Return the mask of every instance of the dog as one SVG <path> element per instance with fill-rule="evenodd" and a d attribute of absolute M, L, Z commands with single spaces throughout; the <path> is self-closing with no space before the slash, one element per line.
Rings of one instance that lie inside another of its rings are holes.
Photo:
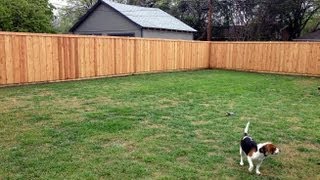
<path fill-rule="evenodd" d="M 267 156 L 271 155 L 275 155 L 279 153 L 281 153 L 280 152 L 279 148 L 278 148 L 270 142 L 269 142 L 258 144 L 248 135 L 248 133 L 250 122 L 248 122 L 244 130 L 244 136 L 241 141 L 240 144 L 240 165 L 242 166 L 244 165 L 243 161 L 243 157 L 246 155 L 248 163 L 249 163 L 249 172 L 252 172 L 254 167 L 254 163 L 256 163 L 256 173 L 257 175 L 261 175 L 259 169 L 263 161 Z"/>

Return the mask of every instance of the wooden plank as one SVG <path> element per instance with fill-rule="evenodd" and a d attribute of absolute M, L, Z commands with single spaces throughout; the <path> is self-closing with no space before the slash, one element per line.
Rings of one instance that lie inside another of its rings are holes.
<path fill-rule="evenodd" d="M 237 62 L 237 69 L 241 69 L 240 70 L 244 68 L 245 57 L 246 45 L 247 44 L 241 44 L 241 46 L 238 46 L 237 50 L 238 52 L 238 56 L 237 54 L 235 58 L 237 59 L 236 64 Z"/>
<path fill-rule="evenodd" d="M 312 53 L 311 46 L 312 46 L 311 44 L 307 44 L 305 52 L 306 63 L 305 64 L 305 70 L 307 74 L 312 74 L 309 72 L 312 72 L 312 66 L 314 66 L 314 64 L 312 63 L 310 54 Z"/>
<path fill-rule="evenodd" d="M 134 50 L 133 46 L 134 44 L 133 40 L 127 39 L 123 45 L 126 50 L 125 53 L 126 51 L 126 56 L 124 57 L 122 62 L 125 67 L 125 72 L 123 73 L 127 74 L 135 72 L 134 71 L 133 65 L 134 61 L 133 56 L 134 58 Z"/>
<path fill-rule="evenodd" d="M 60 63 L 59 54 L 60 48 L 58 47 L 59 45 L 59 38 L 57 37 L 53 37 L 51 38 L 52 48 L 52 64 L 53 68 L 52 66 L 53 76 L 53 80 L 59 80 L 60 78 L 60 65 L 59 61 Z"/>
<path fill-rule="evenodd" d="M 286 63 L 285 48 L 285 44 L 278 44 L 279 55 L 278 58 L 279 58 L 278 69 L 279 72 L 286 72 Z"/>
<path fill-rule="evenodd" d="M 297 60 L 298 56 L 298 52 L 299 54 L 298 48 L 298 44 L 296 43 L 294 43 L 292 47 L 291 47 L 293 51 L 290 54 L 290 60 L 291 68 L 290 72 L 295 73 L 297 73 L 298 59 Z"/>
<path fill-rule="evenodd" d="M 123 55 L 121 59 L 122 67 L 122 71 L 123 69 L 122 73 L 126 74 L 130 73 L 130 66 L 132 62 L 131 57 L 130 59 L 131 53 L 130 40 L 124 39 L 126 40 L 121 40 L 123 41 L 122 46 L 122 54 L 124 54 L 124 57 Z"/>
<path fill-rule="evenodd" d="M 34 52 L 33 49 L 33 40 L 31 36 L 26 36 L 26 47 L 27 51 L 26 49 L 27 57 L 27 71 L 28 69 L 27 75 L 28 79 L 27 80 L 28 83 L 35 82 L 34 64 L 33 53 Z"/>
<path fill-rule="evenodd" d="M 253 53 L 254 55 L 252 61 L 254 62 L 253 65 L 252 69 L 254 69 L 260 71 L 261 65 L 260 66 L 261 61 L 260 52 L 261 54 L 260 49 L 260 44 L 257 44 L 253 45 L 255 49 Z"/>
<path fill-rule="evenodd" d="M 122 70 L 121 64 L 122 65 L 121 61 L 122 47 L 122 41 L 118 40 L 120 39 L 115 39 L 115 50 L 114 48 L 115 54 L 115 74 L 121 74 Z"/>
<path fill-rule="evenodd" d="M 115 43 L 114 39 L 104 39 L 103 42 L 103 52 L 107 53 L 103 56 L 103 63 L 106 67 L 105 66 L 106 70 L 103 75 L 115 75 L 116 73 L 116 67 L 115 50 Z"/>
<path fill-rule="evenodd" d="M 27 57 L 26 38 L 25 36 L 21 36 L 19 40 L 20 42 L 19 52 L 20 62 L 20 81 L 21 83 L 25 83 L 28 82 L 28 71 L 27 66 L 28 68 L 27 61 Z"/>
<path fill-rule="evenodd" d="M 188 42 L 185 44 L 186 57 L 186 61 L 187 60 L 185 65 L 185 69 L 192 69 L 193 65 L 192 67 L 193 61 L 194 56 L 193 58 L 192 44 Z"/>
<path fill-rule="evenodd" d="M 40 81 L 46 81 L 48 80 L 47 73 L 47 53 L 45 43 L 45 37 L 39 37 L 39 56 L 40 72 Z"/>
<path fill-rule="evenodd" d="M 89 46 L 86 48 L 90 49 L 88 51 L 89 55 L 88 53 L 88 59 L 85 60 L 88 61 L 89 70 L 88 73 L 88 77 L 94 77 L 95 75 L 95 67 L 94 60 L 95 62 L 94 57 L 95 59 L 94 50 L 95 52 L 94 47 L 94 39 L 90 38 L 88 38 L 88 40 Z"/>
<path fill-rule="evenodd" d="M 226 68 L 226 65 L 225 65 L 227 61 L 227 44 L 217 44 L 218 47 L 217 52 L 218 57 L 217 58 L 217 67 L 220 68 Z"/>
<path fill-rule="evenodd" d="M 156 71 L 160 71 L 164 69 L 164 65 L 166 61 L 166 56 L 165 56 L 166 54 L 162 51 L 164 51 L 163 48 L 163 42 L 161 41 L 154 41 L 155 44 L 158 49 L 154 49 L 155 57 L 154 57 L 156 61 Z"/>
<path fill-rule="evenodd" d="M 201 43 L 203 44 L 198 44 L 202 46 L 199 46 L 200 58 L 200 68 L 209 68 L 209 56 L 210 52 L 209 51 L 209 47 L 207 43 Z"/>
<path fill-rule="evenodd" d="M 157 50 L 157 45 L 155 41 L 150 41 L 150 49 L 151 53 L 150 58 L 150 71 L 152 72 L 157 71 L 157 65 L 158 67 L 157 62 L 156 55 L 155 51 Z"/>
<path fill-rule="evenodd" d="M 93 68 L 94 72 L 93 73 L 95 77 L 97 76 L 98 72 L 97 57 L 97 47 L 96 38 L 94 38 L 93 41 L 94 45 L 92 46 L 94 47 L 93 52 L 93 67 L 94 69 Z"/>
<path fill-rule="evenodd" d="M 180 66 L 179 65 L 179 61 L 178 54 L 179 50 L 178 47 L 178 43 L 177 42 L 173 42 L 174 50 L 174 69 L 177 70 L 178 70 Z"/>
<path fill-rule="evenodd" d="M 5 37 L 4 35 L 0 35 L 0 84 L 2 85 L 7 84 L 6 71 L 7 71 L 6 68 L 6 58 L 5 51 L 6 53 L 5 44 Z"/>
<path fill-rule="evenodd" d="M 58 56 L 59 72 L 59 79 L 61 80 L 65 79 L 64 61 L 64 50 L 63 39 L 64 38 L 60 37 L 58 39 Z"/>
<path fill-rule="evenodd" d="M 19 54 L 20 48 L 20 40 L 19 36 L 11 36 L 12 40 L 11 49 L 12 56 L 13 68 L 13 83 L 21 83 L 20 78 L 20 72 L 21 74 L 20 65 L 20 52 Z"/>
<path fill-rule="evenodd" d="M 320 74 L 320 72 L 318 68 L 319 67 L 320 59 L 320 51 L 319 53 L 320 48 L 319 46 L 315 44 L 311 44 L 310 50 L 311 49 L 310 53 L 310 57 L 309 66 L 311 67 L 309 73 L 313 75 Z"/>
<path fill-rule="evenodd" d="M 95 38 L 96 54 L 96 66 L 97 76 L 102 76 L 104 71 L 106 71 L 105 69 L 105 65 L 102 60 L 103 56 L 103 46 L 102 39 L 97 38 L 96 40 Z"/>
<path fill-rule="evenodd" d="M 217 64 L 216 59 L 216 47 L 214 43 L 209 43 L 210 52 L 209 56 L 210 56 L 209 68 L 212 69 L 216 68 Z"/>
<path fill-rule="evenodd" d="M 70 70 L 71 69 L 70 62 L 70 39 L 66 37 L 67 38 L 63 38 L 63 53 L 64 51 L 63 57 L 64 61 L 63 66 L 65 74 L 64 75 L 63 79 L 71 79 L 71 75 Z"/>
<path fill-rule="evenodd" d="M 175 46 L 176 46 L 175 48 L 176 52 L 175 54 L 176 58 L 175 56 L 176 60 L 176 67 L 177 65 L 176 69 L 179 70 L 183 69 L 183 57 L 182 59 L 183 53 L 182 48 L 180 43 L 179 42 L 175 42 Z"/>
<path fill-rule="evenodd" d="M 281 72 L 288 72 L 288 70 L 289 62 L 288 62 L 290 57 L 289 57 L 288 53 L 289 54 L 287 50 L 288 46 L 287 44 L 281 44 L 281 50 L 282 48 L 281 55 L 282 60 L 281 63 L 282 61 L 281 68 Z"/>
<path fill-rule="evenodd" d="M 79 38 L 74 38 L 74 44 L 75 42 L 74 46 L 75 50 L 74 48 L 74 54 L 75 58 L 74 56 L 75 66 L 75 76 L 76 80 L 78 78 L 80 78 L 80 67 L 79 52 L 79 42 L 78 44 Z"/>
<path fill-rule="evenodd" d="M 131 51 L 130 46 L 130 40 L 124 39 L 120 40 L 122 41 L 122 56 L 120 62 L 121 60 L 122 73 L 124 74 L 128 74 L 130 71 L 130 66 L 131 62 L 130 55 Z"/>
<path fill-rule="evenodd" d="M 46 69 L 47 79 L 45 80 L 50 81 L 54 80 L 53 73 L 53 53 L 52 42 L 52 38 L 50 37 L 45 37 L 44 40 L 45 40 L 45 44 L 44 44 L 46 51 Z"/>
<path fill-rule="evenodd" d="M 130 60 L 129 69 L 129 73 L 135 73 L 135 62 L 136 64 L 135 59 L 135 41 L 134 39 L 130 39 L 129 42 L 130 42 L 129 47 L 130 45 L 130 54 L 129 56 Z"/>
<path fill-rule="evenodd" d="M 315 66 L 316 69 L 314 74 L 316 75 L 320 74 L 320 43 L 316 43 L 318 44 L 313 44 L 314 48 L 314 54 L 313 54 Z"/>
<path fill-rule="evenodd" d="M 84 51 L 83 57 L 85 57 L 81 60 L 83 61 L 83 67 L 82 65 L 83 70 L 83 74 L 84 76 L 82 77 L 90 77 L 90 68 L 91 70 L 90 63 L 90 42 L 88 38 L 84 38 L 83 41 L 84 39 L 84 45 L 82 50 Z"/>
<path fill-rule="evenodd" d="M 14 69 L 12 53 L 12 40 L 11 36 L 5 36 L 5 51 L 6 67 L 6 78 L 7 84 L 11 84 L 14 83 Z"/>
<path fill-rule="evenodd" d="M 175 65 L 174 53 L 175 49 L 174 47 L 174 43 L 172 42 L 168 42 L 166 45 L 168 49 L 168 53 L 167 51 L 168 56 L 168 60 L 167 69 L 170 70 L 174 70 L 175 68 L 174 63 Z"/>
<path fill-rule="evenodd" d="M 41 81 L 41 70 L 40 53 L 40 37 L 34 37 L 33 40 L 33 57 L 32 57 L 34 60 L 34 77 L 35 77 L 34 81 L 37 82 Z"/>
<path fill-rule="evenodd" d="M 267 52 L 266 55 L 267 53 L 266 58 L 266 65 L 267 63 L 266 71 L 271 71 L 272 69 L 271 62 L 272 64 L 272 53 L 273 55 L 272 50 L 272 46 L 270 42 L 268 45 L 267 43 L 268 48 Z"/>
<path fill-rule="evenodd" d="M 85 71 L 86 71 L 85 54 L 85 38 L 79 38 L 78 41 L 78 50 L 79 66 L 79 74 L 80 78 L 82 78 L 86 76 Z"/>
<path fill-rule="evenodd" d="M 242 55 L 243 54 L 239 54 L 238 50 L 237 52 L 238 47 L 242 46 L 242 44 L 237 45 L 231 44 L 231 47 L 230 52 L 231 50 L 230 59 L 230 69 L 231 67 L 237 69 L 238 69 L 238 60 L 240 60 Z"/>
<path fill-rule="evenodd" d="M 175 64 L 176 64 L 175 61 L 175 51 L 174 42 L 170 42 L 168 43 L 169 49 L 169 58 L 168 56 L 169 60 L 169 70 L 174 70 L 176 69 Z"/>
<path fill-rule="evenodd" d="M 144 72 L 144 62 L 143 64 L 144 60 L 142 54 L 141 56 L 142 52 L 142 48 L 143 44 L 141 40 L 136 40 L 135 43 L 135 68 L 136 72 Z M 145 49 L 146 51 L 148 50 L 146 49 Z"/>
<path fill-rule="evenodd" d="M 196 45 L 194 43 L 190 43 L 192 51 L 192 65 L 191 69 L 196 69 L 197 67 L 197 61 L 198 57 L 196 56 L 198 56 L 197 49 Z"/>
<path fill-rule="evenodd" d="M 75 79 L 76 78 L 75 71 L 76 67 L 75 62 L 75 39 L 73 38 L 69 38 L 69 61 L 70 59 L 69 64 L 70 62 L 69 67 L 70 65 L 69 70 L 70 70 L 69 74 L 69 78 L 71 79 Z"/>
<path fill-rule="evenodd" d="M 314 52 L 316 53 L 314 55 L 315 59 L 315 63 L 317 68 L 316 72 L 316 76 L 318 74 L 320 74 L 320 43 L 316 44 L 314 44 L 316 50 Z"/>
<path fill-rule="evenodd" d="M 272 44 L 271 51 L 272 51 L 271 55 L 272 53 L 271 60 L 271 66 L 270 71 L 276 72 L 277 70 L 277 63 L 279 63 L 278 60 L 279 54 L 279 50 L 277 49 L 278 47 L 274 44 Z"/>
<path fill-rule="evenodd" d="M 161 54 L 158 53 L 157 58 L 158 63 L 159 61 L 160 67 L 158 70 L 158 71 L 162 72 L 160 71 L 165 71 L 169 70 L 169 53 L 167 53 L 169 46 L 168 48 L 167 43 L 169 42 L 161 41 Z M 161 58 L 161 57 L 164 59 L 163 61 Z"/>

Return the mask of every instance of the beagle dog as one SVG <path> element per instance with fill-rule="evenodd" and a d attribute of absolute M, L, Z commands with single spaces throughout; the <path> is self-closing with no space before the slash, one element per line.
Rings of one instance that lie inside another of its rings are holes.
<path fill-rule="evenodd" d="M 248 134 L 248 133 L 250 122 L 248 122 L 244 130 L 244 136 L 241 141 L 240 144 L 240 165 L 242 166 L 244 165 L 243 160 L 243 158 L 246 154 L 249 165 L 249 172 L 253 172 L 252 171 L 254 167 L 254 163 L 256 163 L 256 174 L 259 175 L 261 174 L 259 170 L 260 167 L 263 161 L 267 156 L 271 155 L 275 155 L 279 153 L 280 151 L 277 147 L 270 142 L 263 143 L 257 144 Z"/>

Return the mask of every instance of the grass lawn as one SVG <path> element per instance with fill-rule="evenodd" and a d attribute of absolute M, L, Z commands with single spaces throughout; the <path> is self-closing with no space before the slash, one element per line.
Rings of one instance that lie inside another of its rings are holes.
<path fill-rule="evenodd" d="M 175 179 L 179 178 L 194 179 L 232 178 L 237 179 L 258 178 L 253 174 L 249 175 L 247 161 L 244 167 L 239 166 L 239 144 L 246 121 L 251 121 L 250 131 L 257 142 L 272 141 L 282 150 L 281 154 L 267 159 L 261 167 L 262 178 L 297 179 L 301 178 L 320 179 L 320 94 L 317 89 L 320 84 L 320 78 L 286 76 L 211 70 L 200 71 L 144 75 L 125 77 L 17 87 L 0 88 L 0 179 L 29 179 L 34 178 L 49 179 L 53 178 L 88 179 L 104 178 L 123 179 Z M 224 116 L 227 111 L 236 112 L 235 116 L 229 117 Z"/>

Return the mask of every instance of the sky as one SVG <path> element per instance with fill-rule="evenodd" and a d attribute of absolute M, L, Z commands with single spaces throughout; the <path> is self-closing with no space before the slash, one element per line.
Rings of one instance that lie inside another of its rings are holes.
<path fill-rule="evenodd" d="M 67 3 L 63 0 L 49 0 L 49 2 L 57 6 L 62 6 L 66 4 Z"/>
<path fill-rule="evenodd" d="M 49 2 L 55 6 L 55 7 L 60 8 L 64 6 L 65 4 L 66 6 L 66 4 L 65 0 L 49 0 Z M 54 14 L 57 14 L 57 10 L 54 10 Z"/>

